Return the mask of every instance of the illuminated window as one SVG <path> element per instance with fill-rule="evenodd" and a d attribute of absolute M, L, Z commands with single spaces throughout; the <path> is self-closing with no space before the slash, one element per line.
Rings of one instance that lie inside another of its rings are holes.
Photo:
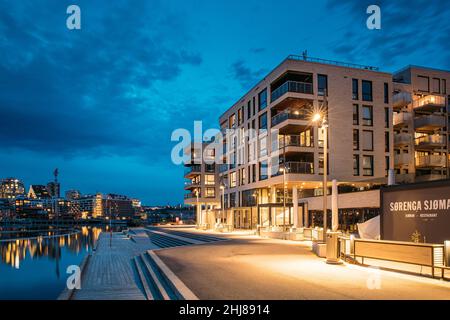
<path fill-rule="evenodd" d="M 205 185 L 214 185 L 215 183 L 215 176 L 213 175 L 205 175 Z"/>

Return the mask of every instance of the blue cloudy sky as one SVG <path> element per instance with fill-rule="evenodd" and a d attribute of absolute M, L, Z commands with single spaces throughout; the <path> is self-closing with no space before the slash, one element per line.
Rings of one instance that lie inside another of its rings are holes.
<path fill-rule="evenodd" d="M 170 140 L 171 132 L 177 128 L 193 129 L 193 120 L 204 120 L 204 127 L 217 127 L 217 118 L 260 78 L 289 54 L 300 53 L 307 48 L 310 56 L 378 66 L 387 71 L 394 71 L 408 64 L 424 65 L 437 68 L 450 69 L 450 7 L 447 0 L 350 1 L 250 0 L 127 0 L 104 1 L 96 0 L 32 0 L 8 1 L 0 0 L 0 177 L 14 176 L 23 180 L 26 185 L 44 183 L 51 179 L 52 170 L 58 166 L 63 189 L 77 188 L 84 193 L 113 192 L 141 198 L 145 204 L 182 203 L 183 187 L 183 169 L 171 163 L 170 152 L 174 144 Z M 369 4 L 379 4 L 382 10 L 382 30 L 370 31 L 365 27 L 366 9 Z M 82 30 L 70 32 L 66 27 L 66 9 L 71 3 L 81 6 Z"/>

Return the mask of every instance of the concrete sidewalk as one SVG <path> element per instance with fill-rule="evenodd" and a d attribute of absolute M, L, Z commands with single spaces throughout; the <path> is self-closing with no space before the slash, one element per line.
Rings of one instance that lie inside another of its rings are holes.
<path fill-rule="evenodd" d="M 351 265 L 327 265 L 324 260 L 317 257 L 311 252 L 309 243 L 266 239 L 262 239 L 255 236 L 233 236 L 231 241 L 157 251 L 157 254 L 172 270 L 200 299 L 375 299 L 450 299 L 450 283 L 444 281 Z"/>

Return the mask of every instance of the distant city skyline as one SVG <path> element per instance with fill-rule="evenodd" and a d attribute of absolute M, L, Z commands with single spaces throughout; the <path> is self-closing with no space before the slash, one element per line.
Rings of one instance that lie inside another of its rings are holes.
<path fill-rule="evenodd" d="M 203 121 L 203 128 L 217 127 L 217 115 L 223 112 L 289 54 L 298 54 L 307 49 L 310 56 L 376 66 L 383 71 L 393 72 L 409 64 L 450 70 L 450 26 L 447 19 L 450 9 L 446 1 L 378 1 L 382 11 L 382 30 L 366 29 L 366 8 L 373 1 L 244 1 L 117 1 L 109 3 L 78 0 L 82 15 L 82 29 L 69 31 L 65 26 L 67 3 L 48 0 L 43 2 L 27 1 L 14 2 L 0 1 L 0 68 L 0 178 L 13 177 L 20 179 L 28 186 L 52 181 L 54 168 L 60 168 L 61 195 L 70 189 L 78 189 L 84 194 L 103 192 L 128 195 L 148 205 L 179 204 L 183 202 L 183 167 L 171 164 L 170 151 L 175 144 L 170 141 L 171 132 L 178 128 L 192 129 L 194 120 Z"/>

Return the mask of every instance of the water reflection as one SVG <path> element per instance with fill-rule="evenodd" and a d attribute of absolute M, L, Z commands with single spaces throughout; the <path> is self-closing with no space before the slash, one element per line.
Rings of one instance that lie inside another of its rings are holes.
<path fill-rule="evenodd" d="M 0 250 L 1 262 L 19 270 L 22 260 L 29 259 L 38 259 L 43 257 L 47 257 L 52 261 L 58 262 L 62 255 L 61 250 L 65 249 L 69 252 L 78 255 L 82 250 L 89 252 L 94 246 L 102 230 L 101 228 L 93 227 L 92 228 L 84 226 L 79 229 L 61 230 L 39 230 L 35 232 L 24 232 L 30 237 L 25 239 L 7 240 L 0 239 Z M 23 236 L 23 231 L 8 232 L 6 237 L 11 238 L 12 236 L 19 237 Z M 56 272 L 59 274 L 58 263 Z"/>

